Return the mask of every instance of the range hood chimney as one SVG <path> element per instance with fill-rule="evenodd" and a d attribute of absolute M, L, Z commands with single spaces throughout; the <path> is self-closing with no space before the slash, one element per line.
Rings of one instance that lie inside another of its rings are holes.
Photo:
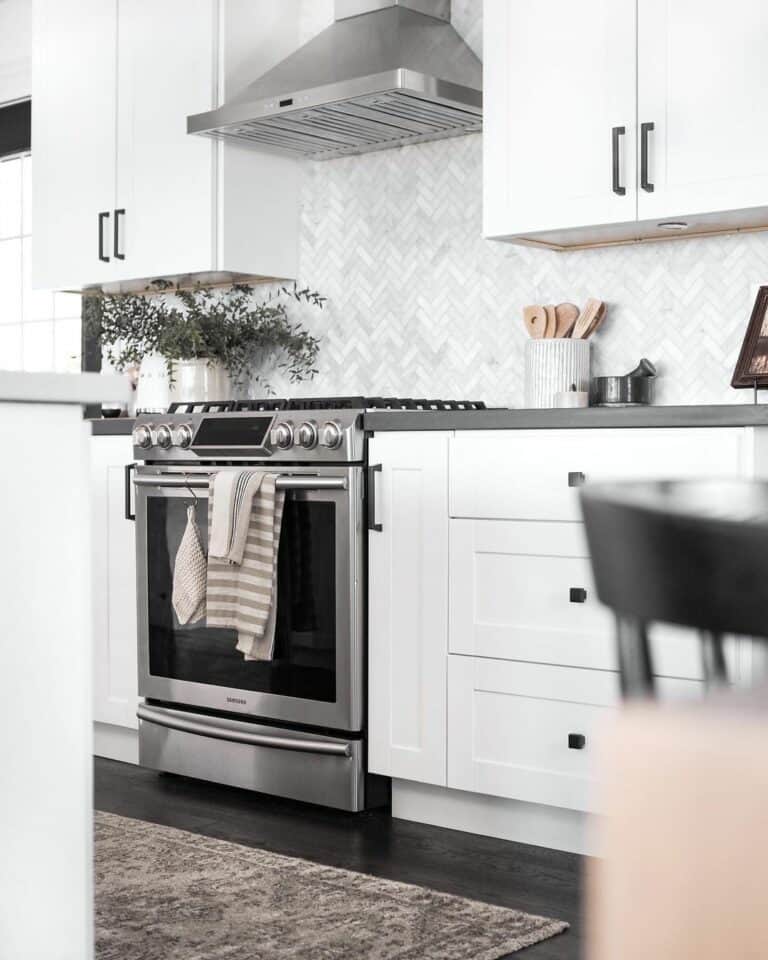
<path fill-rule="evenodd" d="M 334 23 L 219 109 L 187 118 L 188 133 L 248 143 L 261 150 L 317 159 L 327 159 L 479 131 L 482 123 L 482 64 L 450 24 L 450 0 L 336 0 Z"/>

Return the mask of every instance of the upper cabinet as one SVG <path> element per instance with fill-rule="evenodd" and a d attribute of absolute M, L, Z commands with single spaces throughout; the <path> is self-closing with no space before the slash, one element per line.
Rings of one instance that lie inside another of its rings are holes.
<path fill-rule="evenodd" d="M 484 0 L 484 232 L 487 237 L 564 248 L 668 236 L 672 232 L 695 234 L 768 226 L 768 133 L 761 122 L 762 94 L 768 87 L 768 63 L 762 49 L 768 26 L 768 9 L 761 0 L 734 0 L 730 4 L 698 3 L 690 0 L 544 0 Z"/>
<path fill-rule="evenodd" d="M 54 0 L 35 0 L 33 99 L 34 224 L 33 285 L 41 289 L 81 289 L 93 286 L 124 290 L 156 277 L 177 278 L 192 274 L 203 280 L 296 276 L 298 249 L 299 169 L 295 161 L 261 154 L 242 146 L 221 144 L 186 134 L 186 116 L 219 103 L 226 62 L 223 0 Z"/>

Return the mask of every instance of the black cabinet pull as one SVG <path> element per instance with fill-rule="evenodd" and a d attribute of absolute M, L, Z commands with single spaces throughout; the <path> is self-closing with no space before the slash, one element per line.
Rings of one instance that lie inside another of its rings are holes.
<path fill-rule="evenodd" d="M 578 487 L 583 486 L 586 480 L 585 474 L 581 472 L 568 472 L 568 487 Z"/>
<path fill-rule="evenodd" d="M 586 742 L 586 737 L 582 734 L 570 733 L 568 736 L 568 748 L 578 750 L 584 749 Z"/>
<path fill-rule="evenodd" d="M 119 252 L 119 227 L 120 217 L 124 217 L 126 212 L 124 208 L 115 209 L 114 214 L 113 247 L 113 254 L 116 260 L 125 260 L 125 254 Z"/>
<path fill-rule="evenodd" d="M 132 484 L 132 473 L 135 468 L 135 462 L 125 466 L 124 471 L 124 486 L 125 508 L 125 519 L 135 521 L 136 517 L 132 509 L 132 498 L 131 494 Z"/>
<path fill-rule="evenodd" d="M 626 133 L 626 129 L 623 125 L 612 128 L 612 188 L 614 193 L 620 196 L 626 195 L 626 187 L 622 186 L 620 182 L 620 138 Z"/>
<path fill-rule="evenodd" d="M 110 257 L 106 255 L 104 243 L 104 229 L 105 221 L 109 220 L 110 214 L 108 211 L 98 213 L 98 257 L 101 262 L 110 262 Z"/>
<path fill-rule="evenodd" d="M 569 599 L 571 603 L 584 603 L 587 598 L 587 591 L 583 588 L 570 588 L 569 595 Z"/>
<path fill-rule="evenodd" d="M 375 474 L 382 471 L 382 464 L 376 464 L 368 467 L 367 515 L 367 528 L 371 531 L 381 532 L 383 529 L 383 525 L 376 522 L 376 492 Z"/>
<path fill-rule="evenodd" d="M 653 122 L 641 123 L 641 186 L 644 191 L 651 193 L 655 191 L 655 185 L 648 180 L 649 159 L 649 134 L 656 128 Z"/>

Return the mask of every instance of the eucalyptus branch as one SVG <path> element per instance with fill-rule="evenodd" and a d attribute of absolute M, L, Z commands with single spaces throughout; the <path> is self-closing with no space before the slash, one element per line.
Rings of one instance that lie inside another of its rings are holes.
<path fill-rule="evenodd" d="M 102 296 L 99 310 L 91 313 L 88 332 L 104 346 L 108 360 L 118 370 L 140 363 L 144 356 L 157 353 L 165 358 L 171 373 L 174 361 L 198 359 L 220 362 L 228 371 L 235 385 L 244 383 L 267 355 L 272 355 L 292 383 L 315 377 L 319 342 L 302 324 L 291 319 L 288 307 L 298 303 L 322 310 L 326 298 L 307 288 L 281 286 L 262 302 L 257 302 L 251 285 L 237 284 L 223 292 L 204 286 L 188 289 L 176 288 L 164 281 L 154 281 L 143 295 Z"/>

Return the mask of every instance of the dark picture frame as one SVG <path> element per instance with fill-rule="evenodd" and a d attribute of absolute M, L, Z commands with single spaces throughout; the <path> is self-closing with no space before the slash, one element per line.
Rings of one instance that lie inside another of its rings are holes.
<path fill-rule="evenodd" d="M 768 286 L 760 286 L 731 382 L 733 388 L 768 388 Z"/>

